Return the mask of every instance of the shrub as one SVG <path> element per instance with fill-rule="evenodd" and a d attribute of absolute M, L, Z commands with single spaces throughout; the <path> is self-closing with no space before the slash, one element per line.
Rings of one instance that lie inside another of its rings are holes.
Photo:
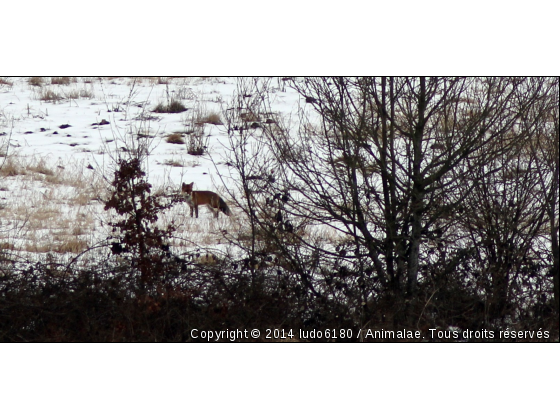
<path fill-rule="evenodd" d="M 9 177 L 21 175 L 26 173 L 24 168 L 12 157 L 9 157 L 0 163 L 0 175 L 4 177 Z"/>
<path fill-rule="evenodd" d="M 184 144 L 185 142 L 183 139 L 181 134 L 177 133 L 172 133 L 174 134 L 170 134 L 166 139 L 167 144 L 168 143 L 175 144 Z"/>
<path fill-rule="evenodd" d="M 207 148 L 208 144 L 208 137 L 204 137 L 204 127 L 200 125 L 195 125 L 194 129 L 188 133 L 187 152 L 189 154 L 198 156 L 204 154 Z"/>
<path fill-rule="evenodd" d="M 75 78 L 67 77 L 51 77 L 51 84 L 65 85 L 69 85 L 71 82 L 75 81 Z"/>
<path fill-rule="evenodd" d="M 39 87 L 43 85 L 44 81 L 42 77 L 31 77 L 27 80 L 30 85 Z"/>
<path fill-rule="evenodd" d="M 148 183 L 139 158 L 133 158 L 128 160 L 120 159 L 111 186 L 110 198 L 105 201 L 105 210 L 114 210 L 119 216 L 118 220 L 109 223 L 113 231 L 112 253 L 130 261 L 132 267 L 136 267 L 139 272 L 139 293 L 145 293 L 147 287 L 155 284 L 158 273 L 166 265 L 170 239 L 176 228 L 171 222 L 163 229 L 155 225 L 161 214 L 173 205 L 174 201 L 163 203 L 159 196 L 151 194 L 151 184 Z"/>
<path fill-rule="evenodd" d="M 63 97 L 52 90 L 50 89 L 41 89 L 39 96 L 40 101 L 51 102 L 56 102 L 61 100 L 64 99 Z"/>
<path fill-rule="evenodd" d="M 154 108 L 153 112 L 158 113 L 180 113 L 186 111 L 187 109 L 180 101 L 173 99 L 167 104 L 165 104 L 161 102 Z"/>
<path fill-rule="evenodd" d="M 216 125 L 223 125 L 221 118 L 217 113 L 211 113 L 204 116 L 197 121 L 200 123 L 204 123 Z"/>

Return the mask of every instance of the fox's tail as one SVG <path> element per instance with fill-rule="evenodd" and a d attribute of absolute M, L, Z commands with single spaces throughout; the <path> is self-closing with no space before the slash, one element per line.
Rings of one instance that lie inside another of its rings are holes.
<path fill-rule="evenodd" d="M 229 208 L 225 202 L 220 196 L 219 198 L 219 210 L 223 211 L 222 212 L 228 216 L 231 216 L 231 212 Z"/>

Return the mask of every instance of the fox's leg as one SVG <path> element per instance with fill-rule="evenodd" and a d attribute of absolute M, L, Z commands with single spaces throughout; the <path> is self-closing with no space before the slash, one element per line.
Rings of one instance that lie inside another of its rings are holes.
<path fill-rule="evenodd" d="M 218 219 L 219 217 L 219 204 L 217 199 L 213 198 L 212 203 L 212 208 L 215 214 L 215 218 Z"/>
<path fill-rule="evenodd" d="M 193 216 L 195 204 L 193 199 L 191 195 L 189 193 L 187 196 L 186 194 L 185 200 L 189 206 L 190 210 L 190 215 L 192 219 Z M 187 184 L 183 184 L 184 186 Z"/>

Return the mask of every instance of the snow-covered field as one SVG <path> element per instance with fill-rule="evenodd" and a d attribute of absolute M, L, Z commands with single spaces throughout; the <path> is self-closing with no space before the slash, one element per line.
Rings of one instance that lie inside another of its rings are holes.
<path fill-rule="evenodd" d="M 220 175 L 230 177 L 226 160 L 227 129 L 224 124 L 204 123 L 202 137 L 208 147 L 199 157 L 187 152 L 189 133 L 193 130 L 195 121 L 212 115 L 223 120 L 223 114 L 234 98 L 237 82 L 235 78 L 89 78 L 80 77 L 60 78 L 1 77 L 0 85 L 0 248 L 28 259 L 39 258 L 50 252 L 71 257 L 103 241 L 110 233 L 107 223 L 109 214 L 103 210 L 102 199 L 106 197 L 108 183 L 112 180 L 116 158 L 137 146 L 139 134 L 149 151 L 146 168 L 154 192 L 173 194 L 179 191 L 182 182 L 195 182 L 195 189 L 224 192 L 224 185 Z M 191 219 L 187 203 L 179 203 L 166 213 L 163 223 L 172 220 L 178 225 L 176 247 L 208 246 L 220 244 L 221 231 L 238 228 L 234 208 L 232 217 L 215 220 L 207 209 L 201 207 L 199 220 Z M 282 87 L 281 79 L 272 81 L 276 93 L 272 103 L 276 112 L 289 114 L 297 106 L 298 96 Z M 188 110 L 177 113 L 153 113 L 157 106 L 168 104 L 174 100 L 181 102 Z M 167 142 L 168 137 L 174 133 L 178 143 Z"/>

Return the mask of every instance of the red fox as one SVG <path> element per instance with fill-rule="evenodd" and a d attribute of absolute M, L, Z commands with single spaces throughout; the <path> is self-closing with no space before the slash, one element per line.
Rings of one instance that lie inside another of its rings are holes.
<path fill-rule="evenodd" d="M 193 210 L 196 214 L 196 218 L 198 218 L 198 206 L 206 204 L 215 214 L 215 218 L 218 218 L 219 211 L 221 211 L 228 216 L 231 216 L 231 211 L 223 199 L 216 193 L 209 191 L 193 191 L 193 187 L 194 181 L 189 184 L 182 183 L 182 192 L 186 199 L 186 200 L 190 207 L 191 213 L 191 217 L 193 217 Z"/>

